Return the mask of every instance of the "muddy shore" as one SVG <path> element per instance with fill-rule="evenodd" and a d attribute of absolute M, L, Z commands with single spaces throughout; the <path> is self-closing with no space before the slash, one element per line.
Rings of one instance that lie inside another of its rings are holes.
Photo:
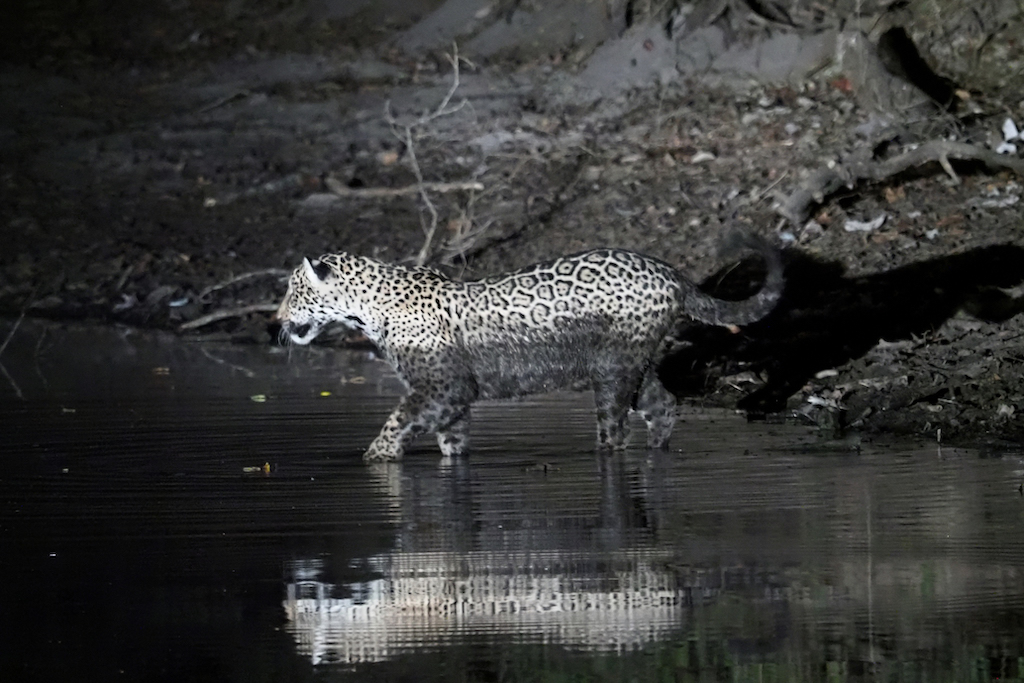
<path fill-rule="evenodd" d="M 818 426 L 828 439 L 866 433 L 916 435 L 929 440 L 1014 443 L 1024 436 L 1024 243 L 1019 202 L 1024 182 L 1012 167 L 945 156 L 869 182 L 854 182 L 816 197 L 799 221 L 780 211 L 816 174 L 868 150 L 870 159 L 892 159 L 929 141 L 956 141 L 989 151 L 1012 142 L 1005 121 L 1024 127 L 1024 89 L 1018 82 L 963 84 L 959 112 L 935 110 L 901 122 L 866 102 L 855 76 L 841 68 L 796 70 L 824 31 L 777 31 L 761 43 L 762 54 L 794 36 L 800 41 L 786 75 L 757 72 L 723 41 L 717 58 L 734 60 L 734 70 L 681 67 L 692 32 L 670 34 L 663 21 L 604 27 L 601 39 L 554 51 L 481 53 L 482 40 L 465 39 L 465 61 L 448 61 L 446 43 L 399 50 L 396 35 L 412 46 L 452 3 L 433 2 L 368 36 L 375 17 L 290 24 L 262 38 L 242 16 L 234 38 L 225 38 L 221 19 L 189 14 L 196 27 L 181 40 L 153 37 L 166 18 L 136 16 L 140 39 L 120 52 L 44 37 L 0 64 L 0 226 L 0 314 L 165 329 L 193 337 L 269 345 L 277 335 L 269 311 L 284 292 L 284 275 L 304 257 L 340 249 L 408 263 L 420 256 L 455 277 L 479 277 L 593 246 L 618 246 L 658 255 L 723 297 L 742 297 L 758 285 L 757 263 L 729 264 L 716 251 L 723 232 L 738 225 L 768 237 L 785 249 L 788 290 L 775 313 L 738 334 L 691 325 L 679 330 L 687 344 L 665 369 L 672 387 L 694 404 L 742 408 L 753 415 L 786 415 Z M 527 31 L 524 15 L 512 12 L 506 30 Z M 472 36 L 498 31 L 482 14 Z M 328 344 L 352 344 L 342 331 L 323 340 Z M 425 188 L 437 218 L 421 198 Z"/>

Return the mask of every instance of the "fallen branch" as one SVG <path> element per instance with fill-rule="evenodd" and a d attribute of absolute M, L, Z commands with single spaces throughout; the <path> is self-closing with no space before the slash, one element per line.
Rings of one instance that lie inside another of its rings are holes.
<path fill-rule="evenodd" d="M 246 89 L 239 89 L 217 99 L 198 109 L 198 113 L 203 114 L 220 107 L 234 100 L 244 98 L 250 96 L 251 92 Z"/>
<path fill-rule="evenodd" d="M 201 301 L 207 297 L 211 293 L 249 279 L 266 276 L 279 277 L 283 278 L 289 276 L 292 271 L 278 268 L 268 268 L 261 270 L 247 272 L 210 286 L 201 291 L 197 298 Z"/>
<path fill-rule="evenodd" d="M 244 316 L 252 313 L 261 312 L 275 312 L 279 307 L 280 303 L 258 303 L 234 308 L 222 309 L 215 311 L 185 323 L 179 326 L 179 331 L 186 331 L 195 329 L 225 319 Z"/>
<path fill-rule="evenodd" d="M 843 188 L 852 189 L 862 181 L 879 182 L 909 169 L 936 161 L 952 178 L 956 178 L 949 163 L 950 159 L 965 161 L 978 161 L 991 168 L 1011 170 L 1024 178 L 1024 160 L 1011 155 L 1003 155 L 972 144 L 948 141 L 931 141 L 893 158 L 879 161 L 871 159 L 872 149 L 867 149 L 832 167 L 818 169 L 797 189 L 787 197 L 781 197 L 776 212 L 798 227 L 807 221 L 815 205 L 820 205 L 831 195 Z"/>
<path fill-rule="evenodd" d="M 443 193 L 462 191 L 481 191 L 485 188 L 482 183 L 474 181 L 454 182 L 427 182 L 393 188 L 385 187 L 363 188 L 349 188 L 334 178 L 327 178 L 324 183 L 332 193 L 341 197 L 352 198 L 373 198 L 390 197 L 421 193 L 425 190 L 430 192 Z"/>

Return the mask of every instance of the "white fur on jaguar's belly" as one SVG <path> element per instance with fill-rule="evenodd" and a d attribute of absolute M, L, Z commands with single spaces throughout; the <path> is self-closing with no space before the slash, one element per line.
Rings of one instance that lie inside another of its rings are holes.
<path fill-rule="evenodd" d="M 566 257 L 501 276 L 470 282 L 453 282 L 434 270 L 399 266 L 341 253 L 306 261 L 291 276 L 288 291 L 278 311 L 283 335 L 296 344 L 309 344 L 329 322 L 341 322 L 365 334 L 379 349 L 409 389 L 363 456 L 369 461 L 398 459 L 417 434 L 435 433 L 444 455 L 461 455 L 468 451 L 470 406 L 477 399 L 513 397 L 562 389 L 592 389 L 595 393 L 599 445 L 617 449 L 627 445 L 629 412 L 635 408 L 648 424 L 648 447 L 666 448 L 675 419 L 675 400 L 658 379 L 657 370 L 677 321 L 683 314 L 718 325 L 743 324 L 762 317 L 773 307 L 783 283 L 777 254 L 763 242 L 748 240 L 745 244 L 759 250 L 769 263 L 769 279 L 760 293 L 742 302 L 724 302 L 706 295 L 665 262 L 628 251 L 603 249 Z"/>

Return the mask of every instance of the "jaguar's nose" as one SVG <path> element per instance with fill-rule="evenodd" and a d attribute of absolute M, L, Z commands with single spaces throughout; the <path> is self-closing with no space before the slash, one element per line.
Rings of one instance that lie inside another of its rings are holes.
<path fill-rule="evenodd" d="M 294 335 L 301 338 L 306 336 L 309 332 L 311 328 L 310 324 L 306 323 L 292 327 L 291 332 Z"/>

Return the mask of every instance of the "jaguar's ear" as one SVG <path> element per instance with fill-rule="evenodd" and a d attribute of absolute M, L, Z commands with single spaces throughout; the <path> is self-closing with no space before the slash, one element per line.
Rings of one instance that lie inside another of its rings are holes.
<path fill-rule="evenodd" d="M 329 265 L 318 259 L 315 259 L 311 262 L 308 258 L 304 258 L 303 263 L 306 275 L 309 280 L 322 282 L 326 281 L 332 271 Z"/>

